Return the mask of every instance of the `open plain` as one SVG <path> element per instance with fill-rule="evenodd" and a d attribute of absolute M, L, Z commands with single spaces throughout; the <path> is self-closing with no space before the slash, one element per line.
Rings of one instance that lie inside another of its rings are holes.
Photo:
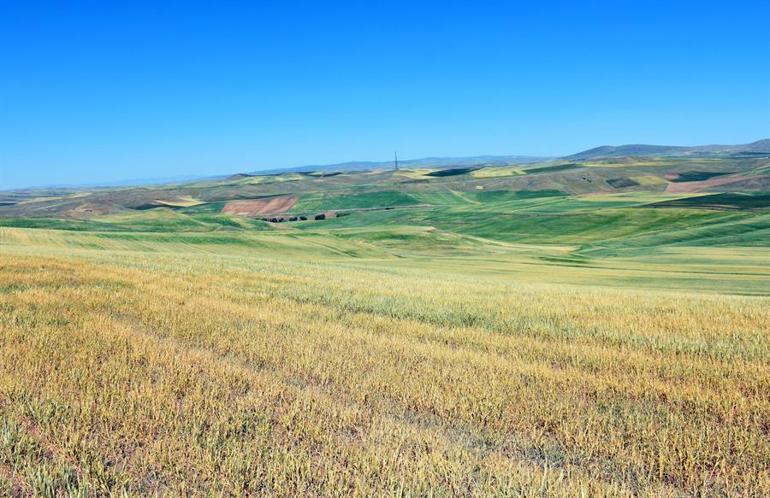
<path fill-rule="evenodd" d="M 97 189 L 3 192 L 0 220 L 0 487 L 12 496 L 179 495 L 610 496 L 768 496 L 770 490 L 770 218 L 767 155 L 611 158 L 473 167 L 242 175 L 187 184 Z M 283 213 L 280 223 L 261 219 L 268 210 Z"/>

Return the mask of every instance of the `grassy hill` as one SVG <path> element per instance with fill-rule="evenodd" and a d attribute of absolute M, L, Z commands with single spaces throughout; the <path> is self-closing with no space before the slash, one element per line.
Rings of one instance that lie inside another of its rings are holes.
<path fill-rule="evenodd" d="M 635 257 L 683 247 L 707 250 L 724 247 L 767 248 L 770 207 L 770 158 L 722 156 L 718 157 L 604 158 L 580 162 L 551 161 L 535 164 L 446 169 L 384 170 L 315 174 L 284 173 L 279 175 L 245 176 L 185 184 L 82 191 L 35 191 L 6 193 L 0 209 L 0 226 L 85 232 L 113 240 L 123 237 L 184 237 L 187 242 L 225 240 L 247 245 L 256 238 L 312 240 L 322 237 L 368 247 L 366 253 L 388 257 L 399 251 L 430 253 L 436 246 L 450 251 L 471 248 L 483 252 L 488 245 L 498 251 L 510 244 L 530 248 L 534 258 L 543 247 L 569 247 L 572 255 L 585 263 L 586 258 Z M 249 202 L 269 206 L 271 199 L 289 199 L 293 200 L 281 212 L 239 216 L 230 214 L 229 202 Z M 325 212 L 323 221 L 314 219 Z"/>
<path fill-rule="evenodd" d="M 616 496 L 762 496 L 770 494 L 770 445 L 766 436 L 770 394 L 770 200 L 768 157 L 610 157 L 531 164 L 247 176 L 170 185 L 81 190 L 3 192 L 0 209 L 0 494 L 27 496 L 265 495 Z M 281 207 L 282 213 L 241 216 L 225 212 L 231 201 Z"/>

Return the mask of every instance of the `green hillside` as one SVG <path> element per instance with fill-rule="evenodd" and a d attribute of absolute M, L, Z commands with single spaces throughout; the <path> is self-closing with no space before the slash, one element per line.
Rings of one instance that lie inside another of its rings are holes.
<path fill-rule="evenodd" d="M 491 267 L 502 274 L 536 268 L 551 279 L 557 274 L 545 268 L 593 269 L 610 283 L 621 284 L 635 271 L 634 284 L 687 289 L 696 281 L 686 276 L 694 261 L 711 261 L 719 277 L 697 285 L 703 289 L 760 294 L 770 293 L 765 256 L 770 261 L 770 194 L 765 189 L 769 160 L 765 157 L 723 157 L 608 158 L 582 163 L 549 162 L 523 165 L 513 174 L 500 175 L 498 166 L 415 170 L 379 170 L 317 175 L 291 173 L 261 176 L 242 176 L 188 184 L 82 191 L 33 191 L 9 193 L 0 209 L 3 243 L 6 248 L 28 239 L 45 246 L 153 251 L 216 252 L 225 254 L 262 253 L 313 260 L 319 258 L 379 265 L 396 258 L 408 266 L 420 267 L 427 258 L 455 268 L 463 260 L 477 272 Z M 289 195 L 297 201 L 284 204 L 280 213 L 245 216 L 224 213 L 229 202 L 267 203 L 276 196 Z M 737 261 L 724 255 L 740 250 L 750 251 L 751 256 Z M 673 273 L 649 270 L 661 258 Z M 580 283 L 580 274 L 566 274 L 558 278 Z M 730 185 L 749 186 L 745 191 L 729 191 Z M 743 274 L 757 274 L 747 286 Z M 721 184 L 725 177 L 736 181 Z"/>

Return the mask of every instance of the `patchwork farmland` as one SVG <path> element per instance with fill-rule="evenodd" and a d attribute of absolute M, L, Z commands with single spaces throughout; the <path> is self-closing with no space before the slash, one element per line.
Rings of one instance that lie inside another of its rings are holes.
<path fill-rule="evenodd" d="M 770 155 L 734 155 L 579 157 L 535 163 L 240 175 L 181 184 L 101 189 L 46 189 L 0 192 L 0 489 L 13 496 L 189 495 L 604 496 L 761 496 L 770 494 Z"/>

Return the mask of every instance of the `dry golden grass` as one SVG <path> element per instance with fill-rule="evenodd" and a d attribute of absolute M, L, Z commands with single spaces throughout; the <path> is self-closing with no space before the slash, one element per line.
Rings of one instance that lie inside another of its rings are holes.
<path fill-rule="evenodd" d="M 515 281 L 429 266 L 423 270 L 369 269 L 357 264 L 284 262 L 259 256 L 185 255 L 98 250 L 1 250 L 0 254 L 0 488 L 19 495 L 310 495 L 481 496 L 770 495 L 770 298 L 655 292 Z"/>
<path fill-rule="evenodd" d="M 525 174 L 524 170 L 521 167 L 507 166 L 505 167 L 485 167 L 471 172 L 470 175 L 475 178 L 492 178 L 501 177 L 516 176 Z"/>
<path fill-rule="evenodd" d="M 204 202 L 191 196 L 180 196 L 175 200 L 156 200 L 155 202 L 166 206 L 179 207 L 189 207 L 199 205 Z"/>

